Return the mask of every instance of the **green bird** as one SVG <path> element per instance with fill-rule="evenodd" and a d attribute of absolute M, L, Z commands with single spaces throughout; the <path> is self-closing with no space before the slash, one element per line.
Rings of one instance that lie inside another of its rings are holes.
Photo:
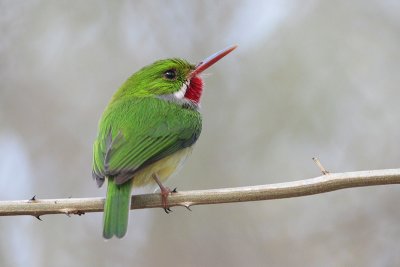
<path fill-rule="evenodd" d="M 200 76 L 202 72 L 236 48 L 236 46 L 231 46 L 213 55 L 196 65 L 188 63 L 186 60 L 175 58 L 156 61 L 152 64 L 144 67 L 132 75 L 115 93 L 105 110 L 99 122 L 97 138 L 93 146 L 93 168 L 92 175 L 100 188 L 107 178 L 108 183 L 107 194 L 104 209 L 104 220 L 103 237 L 110 240 L 114 235 L 120 239 L 126 234 L 130 207 L 132 186 L 137 187 L 157 183 L 161 190 L 162 204 L 166 212 L 170 211 L 168 205 L 168 196 L 172 191 L 168 188 L 163 186 L 162 182 L 172 175 L 182 164 L 200 135 L 202 123 L 199 106 L 203 88 L 203 81 Z"/>

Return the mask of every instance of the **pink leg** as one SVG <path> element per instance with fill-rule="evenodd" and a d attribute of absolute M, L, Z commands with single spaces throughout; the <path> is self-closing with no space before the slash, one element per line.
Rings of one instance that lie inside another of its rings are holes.
<path fill-rule="evenodd" d="M 168 203 L 168 197 L 171 192 L 176 192 L 176 189 L 172 190 L 169 188 L 164 186 L 161 182 L 156 174 L 153 174 L 153 178 L 160 188 L 161 192 L 160 192 L 162 199 L 162 203 L 164 210 L 167 214 L 171 212 L 172 210 L 169 208 Z"/>

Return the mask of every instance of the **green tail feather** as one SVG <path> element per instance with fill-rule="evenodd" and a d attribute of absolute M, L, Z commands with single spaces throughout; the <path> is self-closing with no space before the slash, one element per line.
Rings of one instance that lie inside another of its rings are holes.
<path fill-rule="evenodd" d="M 126 234 L 128 223 L 129 214 L 131 199 L 131 194 L 132 180 L 130 180 L 125 183 L 121 185 L 116 185 L 113 180 L 113 178 L 108 178 L 108 184 L 106 200 L 104 208 L 104 220 L 103 237 L 107 239 L 111 238 L 115 235 L 116 237 L 121 238 Z"/>

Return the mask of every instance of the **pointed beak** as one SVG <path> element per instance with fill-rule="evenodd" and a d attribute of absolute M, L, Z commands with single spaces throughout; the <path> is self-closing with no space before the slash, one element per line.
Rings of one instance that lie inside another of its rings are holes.
<path fill-rule="evenodd" d="M 238 45 L 235 45 L 228 47 L 210 56 L 202 61 L 196 65 L 195 69 L 191 74 L 192 77 L 201 73 L 210 67 L 224 57 L 238 47 L 236 46 Z"/>

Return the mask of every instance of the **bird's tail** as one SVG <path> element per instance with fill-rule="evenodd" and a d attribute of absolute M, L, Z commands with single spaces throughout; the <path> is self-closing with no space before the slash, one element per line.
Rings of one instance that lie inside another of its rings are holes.
<path fill-rule="evenodd" d="M 110 177 L 108 180 L 108 184 L 106 200 L 104 208 L 104 216 L 103 237 L 106 239 L 111 239 L 114 235 L 118 238 L 121 238 L 125 235 L 127 230 L 131 198 L 132 179 L 121 185 L 117 185 L 114 181 L 114 179 Z"/>

